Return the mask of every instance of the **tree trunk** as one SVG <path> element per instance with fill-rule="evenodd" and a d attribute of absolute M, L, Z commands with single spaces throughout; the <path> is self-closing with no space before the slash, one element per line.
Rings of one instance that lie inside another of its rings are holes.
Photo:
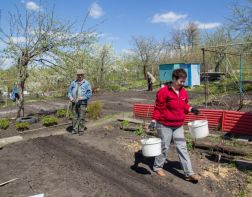
<path fill-rule="evenodd" d="M 17 118 L 22 117 L 20 116 L 24 117 L 24 99 L 25 98 L 21 97 L 18 102 L 18 107 Z M 21 114 L 22 111 L 22 116 Z"/>
<path fill-rule="evenodd" d="M 217 62 L 215 68 L 215 72 L 220 72 L 220 62 Z"/>
<path fill-rule="evenodd" d="M 22 57 L 18 60 L 18 67 L 19 71 L 20 87 L 21 91 L 20 93 L 20 97 L 18 101 L 18 108 L 17 117 L 21 117 L 21 115 L 24 116 L 24 92 L 26 79 L 27 79 L 29 75 L 27 71 L 28 63 L 29 63 L 29 59 L 27 55 L 27 54 L 24 53 Z M 21 113 L 22 111 L 22 115 Z"/>
<path fill-rule="evenodd" d="M 101 87 L 103 84 L 104 68 L 104 62 L 102 59 L 102 62 L 100 72 L 100 80 L 99 81 Z"/>
<path fill-rule="evenodd" d="M 144 65 L 143 68 L 144 79 L 146 80 L 147 78 L 147 72 L 146 67 L 148 66 Z"/>
<path fill-rule="evenodd" d="M 24 96 L 23 91 L 24 93 L 24 87 L 25 81 L 22 81 L 21 84 L 21 88 L 20 97 L 18 101 L 17 102 L 18 107 L 17 118 L 22 117 L 20 116 L 24 117 Z"/>

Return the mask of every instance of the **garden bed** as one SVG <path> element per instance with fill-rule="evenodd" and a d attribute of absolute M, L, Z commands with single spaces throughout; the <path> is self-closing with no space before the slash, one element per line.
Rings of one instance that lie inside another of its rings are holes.
<path fill-rule="evenodd" d="M 16 122 L 18 121 L 14 120 L 9 120 L 9 127 L 6 129 L 0 129 L 0 138 L 10 137 L 12 136 L 19 135 L 25 132 L 34 131 L 44 129 L 48 129 L 48 126 L 56 126 L 57 128 L 57 125 L 59 126 L 63 124 L 69 123 L 70 125 L 71 121 L 67 118 L 63 117 L 64 118 L 58 118 L 54 116 L 53 117 L 52 115 L 48 117 L 55 119 L 56 118 L 56 122 L 47 126 L 45 126 L 45 122 L 43 125 L 42 118 L 45 116 L 36 116 L 36 118 L 38 121 L 38 122 L 31 124 L 27 124 L 28 128 L 24 129 L 17 129 L 17 124 L 21 124 Z M 24 122 L 25 124 L 27 123 L 25 122 Z M 57 124 L 56 123 L 57 121 Z"/>

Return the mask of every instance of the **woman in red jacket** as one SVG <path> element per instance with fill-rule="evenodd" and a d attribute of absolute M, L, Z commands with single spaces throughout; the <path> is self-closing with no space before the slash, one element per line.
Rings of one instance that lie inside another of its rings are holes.
<path fill-rule="evenodd" d="M 155 108 L 153 114 L 151 123 L 149 127 L 152 131 L 156 128 L 159 135 L 162 141 L 161 145 L 162 147 L 162 154 L 156 157 L 155 158 L 153 169 L 159 176 L 165 176 L 165 173 L 163 169 L 163 166 L 166 160 L 167 155 L 170 143 L 173 137 L 179 157 L 180 162 L 185 174 L 185 179 L 189 181 L 198 181 L 198 176 L 193 172 L 189 155 L 187 150 L 186 141 L 184 136 L 184 132 L 183 125 L 185 118 L 185 114 L 191 112 L 195 114 L 199 114 L 199 110 L 196 108 L 192 108 L 188 103 L 188 96 L 186 91 L 183 87 L 187 78 L 187 74 L 184 69 L 177 69 L 173 71 L 172 76 L 173 81 L 167 85 L 163 87 L 157 92 L 155 104 Z"/>

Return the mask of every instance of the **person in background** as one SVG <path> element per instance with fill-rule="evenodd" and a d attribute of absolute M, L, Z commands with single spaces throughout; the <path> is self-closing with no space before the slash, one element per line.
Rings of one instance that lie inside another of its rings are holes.
<path fill-rule="evenodd" d="M 87 129 L 85 126 L 85 120 L 86 110 L 88 103 L 88 101 L 92 95 L 92 90 L 90 84 L 87 80 L 84 79 L 84 72 L 82 69 L 78 69 L 76 73 L 77 77 L 77 79 L 71 82 L 71 83 L 68 90 L 68 97 L 70 100 L 72 104 L 72 108 L 73 116 L 72 125 L 73 127 L 72 134 L 74 134 L 82 132 Z"/>
<path fill-rule="evenodd" d="M 175 69 L 172 74 L 172 82 L 168 83 L 164 87 L 159 89 L 156 95 L 155 107 L 149 129 L 153 131 L 153 130 L 157 129 L 158 134 L 161 139 L 161 143 L 162 151 L 161 155 L 155 157 L 153 169 L 157 175 L 162 176 L 166 176 L 166 175 L 163 169 L 163 166 L 166 160 L 169 147 L 172 138 L 175 143 L 181 165 L 185 175 L 185 180 L 190 181 L 197 182 L 199 179 L 198 175 L 195 174 L 192 169 L 191 163 L 187 149 L 186 142 L 184 135 L 183 125 L 185 118 L 185 114 L 191 112 L 198 116 L 199 110 L 196 108 L 191 107 L 188 103 L 188 97 L 187 92 L 184 88 L 185 81 L 187 77 L 186 71 L 182 69 Z"/>
<path fill-rule="evenodd" d="M 155 81 L 156 80 L 153 75 L 149 72 L 147 72 L 147 77 L 148 91 L 152 91 L 153 89 L 153 84 Z"/>

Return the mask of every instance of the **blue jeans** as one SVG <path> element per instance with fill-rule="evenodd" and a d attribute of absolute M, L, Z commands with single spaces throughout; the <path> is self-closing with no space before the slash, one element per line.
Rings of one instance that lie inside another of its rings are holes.
<path fill-rule="evenodd" d="M 169 127 L 164 125 L 160 123 L 157 123 L 157 130 L 158 134 L 161 139 L 161 147 L 162 151 L 161 155 L 155 157 L 155 159 L 153 169 L 155 171 L 162 169 L 167 157 L 168 150 L 172 139 L 174 140 L 182 168 L 185 174 L 185 176 L 190 176 L 194 174 L 193 170 L 192 169 L 191 163 L 187 149 L 186 142 L 184 135 L 184 131 L 183 126 L 179 127 Z"/>

